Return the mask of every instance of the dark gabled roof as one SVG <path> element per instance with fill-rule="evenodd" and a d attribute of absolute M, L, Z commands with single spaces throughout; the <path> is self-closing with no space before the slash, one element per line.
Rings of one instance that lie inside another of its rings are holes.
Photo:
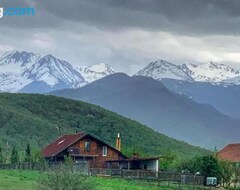
<path fill-rule="evenodd" d="M 66 135 L 65 135 L 59 138 L 55 141 L 47 146 L 47 147 L 42 150 L 42 153 L 44 157 L 53 157 L 57 155 L 59 153 L 63 151 L 69 147 L 80 139 L 87 135 L 86 133 L 76 133 L 78 134 Z"/>
<path fill-rule="evenodd" d="M 228 145 L 218 152 L 217 153 L 216 155 L 218 159 L 227 161 L 235 163 L 238 162 L 240 162 L 240 143 L 236 144 L 230 144 Z"/>
<path fill-rule="evenodd" d="M 43 157 L 53 157 L 65 150 L 78 141 L 84 137 L 88 135 L 95 139 L 112 148 L 116 151 L 122 154 L 120 151 L 115 148 L 99 138 L 93 135 L 82 132 L 80 133 L 68 135 L 65 135 L 59 138 L 55 141 L 47 146 L 47 147 L 42 150 L 42 153 Z"/>

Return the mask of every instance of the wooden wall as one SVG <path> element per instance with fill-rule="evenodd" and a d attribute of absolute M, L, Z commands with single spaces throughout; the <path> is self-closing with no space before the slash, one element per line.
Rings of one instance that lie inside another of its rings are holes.
<path fill-rule="evenodd" d="M 124 157 L 117 151 L 111 147 L 94 138 L 90 136 L 86 136 L 72 146 L 79 149 L 81 155 L 99 155 L 93 159 L 90 163 L 91 168 L 103 168 L 107 167 L 105 161 L 108 160 L 120 159 Z M 90 142 L 90 151 L 86 151 L 85 148 L 85 142 Z M 103 150 L 103 146 L 107 146 L 107 156 L 103 156 L 102 151 Z"/>

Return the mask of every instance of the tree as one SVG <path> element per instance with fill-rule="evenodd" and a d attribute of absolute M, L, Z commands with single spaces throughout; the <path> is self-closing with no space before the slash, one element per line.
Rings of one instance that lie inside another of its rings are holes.
<path fill-rule="evenodd" d="M 25 152 L 25 157 L 24 161 L 27 162 L 31 162 L 32 160 L 32 158 L 30 145 L 28 142 Z"/>
<path fill-rule="evenodd" d="M 139 154 L 141 156 L 146 156 L 146 154 L 143 148 L 137 145 L 136 145 L 132 147 L 124 147 L 123 146 L 122 151 L 124 154 L 125 155 L 129 157 L 131 157 L 135 154 Z"/>
<path fill-rule="evenodd" d="M 220 162 L 214 156 L 210 155 L 210 156 L 197 157 L 189 161 L 183 163 L 180 168 L 183 170 L 186 170 L 192 173 L 200 172 L 201 175 L 205 177 L 205 179 L 208 177 L 217 177 L 219 183 L 222 176 L 222 172 Z M 206 180 L 205 181 L 206 183 Z"/>
<path fill-rule="evenodd" d="M 42 155 L 40 150 L 39 150 L 35 148 L 36 149 L 32 149 L 31 154 L 33 163 L 34 162 L 44 162 L 45 160 Z"/>
<path fill-rule="evenodd" d="M 226 184 L 230 184 L 232 178 L 234 173 L 234 169 L 232 164 L 226 161 L 220 161 L 221 169 L 221 175 L 223 186 L 225 187 Z"/>
<path fill-rule="evenodd" d="M 201 168 L 201 161 L 202 157 L 196 157 L 189 160 L 186 160 L 182 161 L 178 167 L 178 170 L 192 173 L 200 172 Z"/>
<path fill-rule="evenodd" d="M 14 146 L 12 150 L 12 151 L 11 155 L 10 160 L 12 164 L 15 164 L 19 162 L 19 155 L 17 150 L 15 146 Z"/>
<path fill-rule="evenodd" d="M 177 155 L 170 151 L 168 151 L 166 155 L 161 158 L 160 159 L 159 164 L 159 168 L 162 170 L 169 170 L 167 171 L 172 170 L 170 171 L 176 170 L 176 165 L 179 164 L 180 161 Z"/>
<path fill-rule="evenodd" d="M 221 166 L 218 160 L 213 156 L 204 156 L 203 158 L 202 156 L 201 170 L 201 174 L 205 177 L 216 177 L 218 178 L 218 182 L 221 178 Z"/>
<path fill-rule="evenodd" d="M 4 162 L 3 154 L 2 153 L 2 149 L 0 145 L 0 164 L 3 164 Z"/>

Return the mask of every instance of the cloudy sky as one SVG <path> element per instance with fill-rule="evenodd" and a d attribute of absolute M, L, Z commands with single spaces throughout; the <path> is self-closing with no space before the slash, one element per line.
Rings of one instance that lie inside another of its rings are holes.
<path fill-rule="evenodd" d="M 10 50 L 25 50 L 45 54 L 52 54 L 75 65 L 90 65 L 102 62 L 109 64 L 119 71 L 123 71 L 132 74 L 150 62 L 159 59 L 164 59 L 179 64 L 189 62 L 197 63 L 211 61 L 223 62 L 229 64 L 240 65 L 240 1 L 236 0 L 1 0 L 0 6 L 4 8 L 15 7 L 35 7 L 36 15 L 32 17 L 3 17 L 0 21 L 0 53 Z"/>

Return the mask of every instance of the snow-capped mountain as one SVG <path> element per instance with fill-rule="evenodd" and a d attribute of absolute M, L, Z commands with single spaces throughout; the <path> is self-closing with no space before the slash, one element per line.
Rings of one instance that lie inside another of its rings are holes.
<path fill-rule="evenodd" d="M 40 60 L 40 55 L 35 54 L 23 51 L 24 52 L 14 51 L 9 51 L 11 52 L 7 52 L 1 57 L 0 58 L 0 91 L 11 92 L 16 92 L 18 91 L 25 86 L 32 82 L 32 81 L 22 76 L 22 73 Z"/>
<path fill-rule="evenodd" d="M 136 75 L 140 75 L 144 76 L 151 77 L 157 80 L 161 80 L 163 78 L 168 78 L 180 80 L 188 80 L 186 81 L 192 80 L 191 76 L 186 72 L 182 69 L 182 67 L 171 63 L 163 60 L 157 60 L 159 61 L 152 62 L 144 68 L 137 73 Z"/>
<path fill-rule="evenodd" d="M 209 63 L 204 63 L 199 65 L 191 64 L 183 64 L 182 66 L 183 70 L 189 74 L 195 81 L 202 82 L 206 82 L 215 83 L 222 82 L 225 80 L 227 80 L 235 77 L 240 76 L 240 72 L 226 65 L 212 62 L 207 62 Z"/>
<path fill-rule="evenodd" d="M 240 72 L 237 70 L 233 68 L 226 65 L 212 62 L 204 63 L 198 65 L 189 63 L 189 64 L 176 65 L 167 61 L 159 60 L 160 61 L 153 62 L 148 65 L 137 73 L 136 75 L 140 75 L 155 78 L 153 79 L 160 80 L 166 78 L 170 79 L 174 79 L 192 82 L 193 81 L 213 83 L 219 83 L 224 82 L 222 83 L 236 84 L 236 80 L 240 82 Z"/>
<path fill-rule="evenodd" d="M 11 72 L 12 73 L 0 73 L 0 91 L 5 92 L 16 92 L 18 91 L 25 86 L 31 83 L 32 81 L 21 76 L 20 74 Z M 1 71 L 1 66 L 0 69 Z"/>
<path fill-rule="evenodd" d="M 113 68 L 108 65 L 104 63 L 99 63 L 101 64 L 98 64 L 90 66 L 77 67 L 78 72 L 82 75 L 85 80 L 86 84 L 90 83 L 96 80 L 98 80 L 102 78 L 111 74 L 117 73 L 116 72 Z"/>
<path fill-rule="evenodd" d="M 46 93 L 51 91 L 56 90 L 67 88 L 77 88 L 85 85 L 96 80 L 115 72 L 111 67 L 105 64 L 101 64 L 85 67 L 76 68 L 68 62 L 59 59 L 51 55 L 43 56 L 36 54 L 24 51 L 21 52 L 17 51 L 13 51 L 7 52 L 0 58 L 0 91 L 7 92 L 16 92 L 39 93 Z"/>
<path fill-rule="evenodd" d="M 40 55 L 35 54 L 24 51 L 21 52 L 17 51 L 13 50 L 15 51 L 6 52 L 1 58 L 0 56 L 0 72 L 5 73 L 5 74 L 10 72 L 11 73 L 20 73 L 24 71 L 29 68 L 40 60 Z"/>
<path fill-rule="evenodd" d="M 53 86 L 60 82 L 62 82 L 71 88 L 76 88 L 80 86 L 84 81 L 84 79 L 71 64 L 63 60 L 58 59 L 51 55 L 47 55 L 47 56 L 42 57 L 37 63 L 33 65 L 28 69 L 24 71 L 22 75 L 28 79 L 29 79 L 33 81 L 42 81 L 51 86 Z"/>

